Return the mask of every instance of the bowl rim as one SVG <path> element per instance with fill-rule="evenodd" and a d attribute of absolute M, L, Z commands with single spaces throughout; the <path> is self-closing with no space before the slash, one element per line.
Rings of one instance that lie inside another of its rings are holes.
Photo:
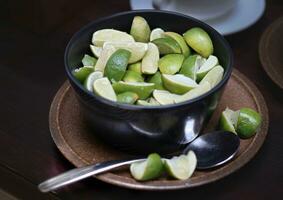
<path fill-rule="evenodd" d="M 197 19 L 190 16 L 175 12 L 169 11 L 149 9 L 142 9 L 140 10 L 136 10 L 121 12 L 108 16 L 100 18 L 91 22 L 84 26 L 73 35 L 67 45 L 65 51 L 64 56 L 64 60 L 65 70 L 67 74 L 68 79 L 72 82 L 84 93 L 91 97 L 96 99 L 103 104 L 114 107 L 122 109 L 133 110 L 156 110 L 173 109 L 182 107 L 191 104 L 193 104 L 209 96 L 214 93 L 218 90 L 227 82 L 231 75 L 233 66 L 233 60 L 234 62 L 232 50 L 226 39 L 216 30 L 207 24 Z M 213 88 L 209 91 L 195 98 L 189 100 L 174 104 L 163 105 L 149 106 L 137 105 L 125 104 L 108 100 L 85 89 L 81 83 L 72 75 L 71 67 L 68 64 L 68 56 L 70 49 L 72 45 L 87 29 L 91 28 L 94 24 L 98 23 L 120 16 L 131 14 L 141 14 L 144 13 L 159 13 L 164 14 L 174 15 L 194 21 L 200 24 L 207 29 L 216 34 L 216 37 L 219 37 L 228 53 L 228 63 L 223 76 L 222 80 Z"/>

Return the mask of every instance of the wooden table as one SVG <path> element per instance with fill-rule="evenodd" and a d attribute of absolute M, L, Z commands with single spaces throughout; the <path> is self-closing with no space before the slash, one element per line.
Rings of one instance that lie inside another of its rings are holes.
<path fill-rule="evenodd" d="M 273 0 L 267 1 L 267 7 L 263 17 L 254 25 L 245 31 L 227 37 L 235 55 L 235 67 L 253 81 L 263 94 L 268 106 L 270 118 L 269 134 L 263 146 L 256 156 L 245 166 L 235 173 L 217 182 L 197 188 L 177 191 L 163 192 L 153 192 L 135 191 L 117 187 L 104 183 L 92 178 L 65 188 L 55 193 L 43 194 L 37 190 L 37 184 L 49 177 L 68 170 L 73 167 L 58 151 L 51 138 L 48 125 L 48 114 L 51 101 L 56 92 L 66 78 L 64 71 L 63 56 L 64 50 L 68 41 L 74 32 L 87 23 L 100 17 L 130 9 L 128 1 L 119 1 L 101 0 L 87 5 L 84 10 L 78 10 L 75 17 L 64 22 L 53 31 L 39 34 L 34 33 L 24 26 L 20 26 L 11 21 L 8 12 L 1 12 L 0 23 L 0 114 L 0 199 L 113 199 L 174 199 L 178 198 L 203 199 L 277 199 L 283 195 L 282 189 L 283 181 L 283 147 L 282 121 L 283 115 L 283 92 L 271 81 L 262 68 L 258 56 L 258 45 L 261 34 L 271 22 L 283 15 L 283 5 L 281 0 Z M 0 6 L 0 11 L 8 6 Z"/>

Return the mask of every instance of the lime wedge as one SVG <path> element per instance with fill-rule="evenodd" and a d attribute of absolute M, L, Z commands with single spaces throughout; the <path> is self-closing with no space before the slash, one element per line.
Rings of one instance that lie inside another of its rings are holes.
<path fill-rule="evenodd" d="M 88 55 L 89 54 L 85 54 L 82 60 L 82 64 L 85 66 L 95 66 L 95 65 L 97 61 L 97 59 Z"/>
<path fill-rule="evenodd" d="M 105 75 L 111 82 L 115 82 L 120 81 L 123 77 L 126 71 L 128 63 L 128 61 L 131 55 L 131 53 L 127 50 L 122 49 L 118 49 L 118 50 L 114 52 L 108 60 L 105 69 Z"/>
<path fill-rule="evenodd" d="M 164 31 L 164 30 L 160 28 L 156 28 L 152 30 L 150 36 L 150 41 L 152 41 L 156 39 L 164 37 L 163 35 Z"/>
<path fill-rule="evenodd" d="M 173 75 L 163 74 L 162 77 L 164 87 L 168 90 L 173 93 L 179 94 L 183 94 L 194 88 L 198 86 L 198 84 L 193 80 L 181 74 Z"/>
<path fill-rule="evenodd" d="M 95 46 L 102 47 L 105 42 L 135 42 L 134 38 L 130 35 L 128 33 L 112 29 L 102 29 L 93 33 L 92 42 Z"/>
<path fill-rule="evenodd" d="M 169 37 L 173 39 L 178 43 L 181 48 L 182 52 L 185 57 L 189 56 L 191 53 L 191 52 L 184 39 L 180 34 L 173 32 L 166 32 L 163 34 L 167 37 Z"/>
<path fill-rule="evenodd" d="M 195 154 L 193 151 L 189 151 L 187 155 L 181 155 L 177 157 L 176 156 L 170 159 L 165 159 L 165 168 L 169 175 L 173 177 L 174 178 L 181 180 L 186 180 L 191 177 L 196 168 L 197 163 L 197 159 Z"/>
<path fill-rule="evenodd" d="M 207 92 L 211 89 L 211 85 L 207 82 L 205 82 L 201 85 L 199 85 L 188 92 L 184 94 L 175 100 L 175 103 L 177 103 L 189 100 L 197 97 L 201 95 L 206 93 Z"/>
<path fill-rule="evenodd" d="M 109 80 L 105 77 L 106 78 L 101 78 L 94 81 L 93 85 L 93 89 L 96 94 L 106 99 L 113 101 L 117 101 L 117 98 L 115 93 Z"/>
<path fill-rule="evenodd" d="M 128 72 L 127 70 L 123 78 L 124 83 L 125 82 L 144 82 L 144 80 L 141 74 L 138 73 L 133 71 L 128 70 Z"/>
<path fill-rule="evenodd" d="M 92 73 L 88 75 L 84 82 L 84 87 L 89 91 L 93 92 L 93 83 L 98 79 L 103 78 L 103 76 L 102 72 L 98 71 L 94 72 L 92 72 Z"/>
<path fill-rule="evenodd" d="M 163 56 L 159 61 L 158 63 L 159 69 L 163 74 L 170 74 L 172 75 L 178 72 L 180 69 L 182 65 L 184 58 L 185 57 L 181 54 L 170 54 Z"/>
<path fill-rule="evenodd" d="M 181 68 L 180 73 L 181 74 L 183 74 L 188 77 L 196 81 L 197 76 L 196 75 L 197 72 L 200 67 L 201 66 L 203 65 L 206 59 L 201 57 L 202 56 L 197 55 L 193 55 L 188 57 L 187 57 L 184 61 Z"/>
<path fill-rule="evenodd" d="M 135 16 L 133 20 L 130 32 L 130 34 L 134 37 L 135 41 L 140 42 L 149 42 L 150 35 L 151 31 L 149 26 L 147 22 L 143 17 L 139 16 Z"/>
<path fill-rule="evenodd" d="M 104 47 L 110 45 L 111 45 L 116 49 L 125 49 L 131 52 L 131 54 L 130 58 L 128 62 L 130 63 L 134 63 L 141 60 L 143 58 L 146 53 L 148 49 L 148 44 L 139 42 L 105 42 L 103 46 Z"/>
<path fill-rule="evenodd" d="M 98 47 L 93 45 L 90 45 L 90 49 L 96 58 L 99 58 L 101 54 L 102 50 L 102 47 Z"/>
<path fill-rule="evenodd" d="M 125 93 L 118 94 L 117 97 L 117 101 L 121 103 L 129 104 L 133 104 L 137 101 L 138 97 L 139 96 L 135 93 L 131 92 L 123 92 Z"/>
<path fill-rule="evenodd" d="M 132 82 L 128 82 L 118 81 L 120 82 L 113 83 L 113 87 L 116 93 L 120 93 L 127 92 L 127 91 L 136 93 L 139 97 L 139 99 L 143 100 L 148 98 L 150 96 L 154 89 L 154 85 L 153 83 L 135 82 L 137 83 Z"/>
<path fill-rule="evenodd" d="M 141 62 L 137 62 L 137 63 L 130 64 L 128 67 L 128 70 L 136 72 L 140 74 L 142 74 L 141 67 Z"/>
<path fill-rule="evenodd" d="M 149 98 L 148 102 L 153 105 L 160 105 L 160 104 L 155 98 L 151 97 L 152 98 Z"/>
<path fill-rule="evenodd" d="M 159 72 L 156 72 L 153 76 L 149 78 L 148 82 L 150 83 L 154 83 L 155 85 L 155 89 L 162 90 L 164 90 L 163 83 L 161 75 L 162 74 L 158 71 Z"/>
<path fill-rule="evenodd" d="M 103 48 L 99 58 L 98 58 L 97 62 L 95 66 L 95 71 L 102 71 L 100 72 L 104 73 L 104 70 L 107 62 L 111 55 L 115 52 L 115 48 L 112 46 L 108 46 L 104 48 Z"/>
<path fill-rule="evenodd" d="M 189 46 L 203 57 L 207 58 L 209 55 L 213 54 L 213 45 L 210 36 L 202 29 L 198 27 L 197 27 L 189 29 L 187 32 L 186 31 L 183 35 L 185 40 Z"/>
<path fill-rule="evenodd" d="M 163 105 L 174 104 L 176 99 L 180 97 L 180 95 L 173 94 L 166 90 L 154 90 L 153 92 L 153 96 L 159 104 Z"/>
<path fill-rule="evenodd" d="M 236 127 L 236 131 L 239 137 L 245 139 L 249 138 L 256 134 L 256 132 L 259 127 L 261 123 L 262 119 L 259 113 L 258 113 L 252 109 L 248 108 L 242 108 L 239 110 L 239 114 Z"/>
<path fill-rule="evenodd" d="M 154 179 L 160 176 L 164 169 L 163 162 L 158 154 L 154 153 L 153 153 L 149 155 L 145 161 L 135 163 L 131 164 L 130 169 L 131 175 L 137 180 L 141 181 L 145 181 L 149 180 Z"/>
<path fill-rule="evenodd" d="M 76 79 L 82 83 L 83 83 L 90 73 L 92 73 L 94 69 L 93 66 L 86 66 L 76 69 L 73 70 L 72 73 Z"/>
<path fill-rule="evenodd" d="M 160 54 L 167 54 L 178 53 L 182 53 L 181 47 L 179 45 L 174 39 L 168 37 L 166 38 L 159 38 L 152 41 L 152 43 L 156 44 L 157 48 L 158 47 Z"/>
<path fill-rule="evenodd" d="M 148 49 L 143 59 L 142 60 L 142 73 L 147 74 L 153 74 L 157 71 L 158 67 L 159 53 L 158 47 L 154 44 L 152 43 L 148 43 Z"/>
<path fill-rule="evenodd" d="M 235 128 L 235 126 L 237 123 L 239 112 L 236 112 L 228 108 L 226 108 L 221 114 L 220 120 L 219 122 L 219 126 L 221 130 L 229 131 L 234 133 L 237 134 Z"/>
<path fill-rule="evenodd" d="M 218 64 L 218 58 L 216 56 L 210 55 L 208 58 L 199 69 L 197 72 L 197 80 L 199 81 L 214 67 Z"/>
<path fill-rule="evenodd" d="M 224 71 L 223 66 L 222 68 L 219 64 L 218 66 L 216 66 L 206 74 L 202 80 L 201 80 L 199 84 L 201 85 L 202 84 L 205 82 L 209 82 L 212 88 L 216 86 L 222 79 Z"/>

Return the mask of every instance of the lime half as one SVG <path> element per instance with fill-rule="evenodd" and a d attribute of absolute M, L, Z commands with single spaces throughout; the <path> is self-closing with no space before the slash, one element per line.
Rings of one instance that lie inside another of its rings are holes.
<path fill-rule="evenodd" d="M 160 28 L 156 28 L 152 30 L 150 36 L 150 41 L 152 41 L 156 39 L 164 37 L 163 35 L 164 31 L 164 30 Z"/>
<path fill-rule="evenodd" d="M 93 83 L 98 79 L 103 78 L 103 76 L 102 72 L 98 71 L 94 72 L 92 72 L 92 73 L 88 75 L 84 82 L 84 87 L 89 91 L 93 92 Z"/>
<path fill-rule="evenodd" d="M 163 171 L 164 167 L 163 162 L 158 154 L 154 153 L 153 153 L 149 155 L 145 161 L 135 163 L 131 164 L 130 169 L 131 175 L 137 180 L 141 181 L 145 181 L 149 180 L 154 179 L 160 176 Z"/>
<path fill-rule="evenodd" d="M 236 112 L 228 108 L 226 108 L 222 113 L 220 118 L 219 125 L 220 129 L 223 130 L 232 132 L 236 134 L 237 134 L 235 128 L 235 127 L 237 123 L 239 112 Z"/>
<path fill-rule="evenodd" d="M 143 59 L 142 60 L 142 73 L 147 74 L 154 74 L 158 70 L 159 52 L 158 48 L 155 44 L 151 43 L 148 44 L 148 49 Z"/>
<path fill-rule="evenodd" d="M 163 73 L 162 78 L 164 87 L 168 90 L 173 93 L 179 94 L 183 94 L 194 88 L 198 86 L 198 84 L 193 80 L 181 74 L 172 75 L 164 74 Z"/>
<path fill-rule="evenodd" d="M 97 79 L 93 84 L 93 88 L 95 93 L 104 98 L 113 101 L 117 101 L 117 98 L 115 93 L 109 80 L 105 77 L 106 78 Z"/>
<path fill-rule="evenodd" d="M 189 151 L 187 155 L 181 155 L 177 157 L 174 157 L 169 160 L 170 159 L 165 159 L 165 168 L 169 175 L 173 177 L 174 178 L 181 180 L 186 180 L 191 177 L 196 168 L 197 163 L 197 159 L 195 154 L 193 151 Z"/>

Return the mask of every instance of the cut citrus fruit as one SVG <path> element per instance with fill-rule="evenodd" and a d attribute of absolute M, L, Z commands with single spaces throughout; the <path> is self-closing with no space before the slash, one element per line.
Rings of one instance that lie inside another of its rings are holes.
<path fill-rule="evenodd" d="M 89 54 L 85 54 L 82 60 L 82 64 L 85 66 L 95 66 L 95 65 L 97 61 L 97 59 L 93 57 L 88 55 Z"/>
<path fill-rule="evenodd" d="M 253 110 L 254 109 L 246 108 L 242 108 L 239 110 L 239 114 L 236 127 L 236 131 L 239 137 L 246 139 L 252 137 L 256 132 L 260 125 L 262 120 L 260 114 Z"/>
<path fill-rule="evenodd" d="M 197 80 L 199 81 L 214 67 L 218 64 L 218 58 L 216 56 L 210 55 L 208 58 L 199 69 L 197 72 Z"/>
<path fill-rule="evenodd" d="M 93 72 L 88 75 L 84 82 L 84 87 L 89 91 L 93 92 L 93 85 L 94 81 L 96 81 L 98 79 L 103 78 L 103 76 L 102 72 L 98 71 L 94 72 Z"/>
<path fill-rule="evenodd" d="M 120 81 L 116 83 L 113 83 L 113 87 L 116 93 L 120 93 L 130 91 L 128 92 L 133 92 L 139 95 L 139 99 L 143 100 L 148 98 L 150 96 L 154 89 L 154 85 L 153 83 L 135 82 L 126 82 Z"/>
<path fill-rule="evenodd" d="M 142 74 L 141 67 L 141 62 L 137 62 L 137 63 L 130 64 L 128 67 L 128 70 L 136 72 L 140 74 Z"/>
<path fill-rule="evenodd" d="M 127 70 L 123 78 L 123 81 L 128 82 L 144 82 L 144 80 L 141 74 L 137 73 L 138 72 L 128 70 L 128 72 Z"/>
<path fill-rule="evenodd" d="M 153 74 L 157 71 L 158 67 L 159 53 L 158 47 L 154 44 L 152 43 L 148 43 L 148 49 L 143 59 L 142 60 L 142 73 L 147 74 Z"/>
<path fill-rule="evenodd" d="M 154 90 L 153 92 L 153 96 L 159 104 L 163 105 L 174 104 L 176 99 L 180 97 L 180 95 L 173 94 L 166 90 Z"/>
<path fill-rule="evenodd" d="M 237 134 L 235 128 L 235 127 L 237 123 L 239 112 L 236 112 L 228 108 L 227 108 L 222 112 L 219 123 L 219 128 L 222 130 L 229 131 L 234 133 Z"/>
<path fill-rule="evenodd" d="M 185 40 L 189 46 L 202 56 L 206 58 L 210 55 L 213 54 L 213 44 L 209 35 L 202 29 L 198 27 L 197 27 L 189 29 L 187 32 L 186 31 L 183 35 Z"/>
<path fill-rule="evenodd" d="M 137 101 L 138 97 L 139 96 L 135 93 L 131 92 L 123 92 L 125 93 L 121 93 L 117 95 L 117 101 L 121 103 L 129 104 L 133 104 Z"/>
<path fill-rule="evenodd" d="M 156 44 L 157 48 L 158 47 L 160 54 L 167 54 L 182 53 L 181 47 L 179 45 L 174 39 L 167 37 L 165 38 L 159 38 L 152 41 L 152 43 Z"/>
<path fill-rule="evenodd" d="M 160 176 L 164 169 L 163 162 L 158 154 L 154 153 L 153 153 L 149 155 L 145 161 L 138 162 L 131 164 L 130 169 L 131 175 L 137 180 L 141 181 L 145 181 L 149 180 L 154 179 Z"/>
<path fill-rule="evenodd" d="M 178 43 L 181 48 L 182 52 L 185 57 L 189 56 L 191 53 L 190 49 L 187 45 L 184 39 L 180 34 L 173 32 L 165 32 L 164 35 L 173 39 Z"/>
<path fill-rule="evenodd" d="M 156 39 L 164 37 L 163 35 L 164 31 L 164 30 L 160 28 L 156 28 L 152 30 L 150 36 L 150 41 L 152 41 Z"/>
<path fill-rule="evenodd" d="M 93 33 L 92 42 L 95 46 L 102 47 L 105 42 L 135 42 L 134 38 L 129 34 L 125 32 L 120 31 L 112 29 L 102 29 Z"/>
<path fill-rule="evenodd" d="M 94 81 L 93 85 L 93 89 L 96 94 L 106 99 L 113 101 L 117 101 L 117 99 L 116 95 L 108 78 L 104 77 L 105 78 L 101 78 Z"/>
<path fill-rule="evenodd" d="M 149 26 L 147 22 L 143 17 L 139 16 L 135 16 L 132 23 L 131 27 L 130 34 L 134 37 L 135 41 L 140 42 L 148 42 L 149 40 L 151 31 Z"/>
<path fill-rule="evenodd" d="M 196 81 L 197 76 L 196 75 L 197 72 L 200 67 L 204 63 L 206 59 L 201 57 L 202 56 L 197 55 L 194 55 L 187 57 L 184 61 L 181 68 L 180 73 L 180 74 L 184 74 L 186 76 Z"/>
<path fill-rule="evenodd" d="M 207 82 L 206 82 L 201 85 L 199 85 L 188 92 L 184 94 L 178 98 L 176 98 L 175 103 L 177 103 L 189 100 L 197 97 L 201 95 L 206 93 L 207 92 L 211 89 L 211 85 Z"/>
<path fill-rule="evenodd" d="M 160 105 L 160 104 L 155 98 L 151 97 L 152 98 L 149 98 L 148 102 L 153 105 Z"/>
<path fill-rule="evenodd" d="M 98 47 L 93 45 L 90 45 L 91 52 L 93 53 L 96 58 L 99 58 L 101 54 L 102 50 L 102 47 Z"/>
<path fill-rule="evenodd" d="M 72 75 L 73 73 L 74 77 L 82 83 L 83 83 L 90 73 L 92 73 L 94 70 L 93 66 L 86 66 L 73 70 Z"/>
<path fill-rule="evenodd" d="M 131 52 L 131 55 L 128 62 L 131 64 L 141 60 L 145 55 L 148 49 L 148 44 L 139 42 L 105 42 L 103 46 L 104 47 L 108 46 L 108 45 L 112 46 L 116 49 L 125 49 Z"/>
<path fill-rule="evenodd" d="M 174 178 L 181 180 L 186 180 L 191 177 L 196 168 L 197 164 L 197 159 L 195 154 L 193 151 L 189 151 L 187 155 L 181 155 L 177 157 L 176 156 L 170 159 L 164 159 L 165 161 L 165 168 L 169 175 L 173 177 Z"/>
<path fill-rule="evenodd" d="M 112 46 L 108 46 L 104 48 L 103 48 L 99 58 L 98 59 L 96 64 L 94 68 L 95 68 L 95 71 L 102 71 L 100 72 L 104 73 L 105 67 L 107 62 L 111 55 L 115 52 L 115 48 Z"/>
<path fill-rule="evenodd" d="M 181 67 L 184 59 L 184 56 L 181 54 L 169 54 L 164 56 L 159 60 L 158 64 L 159 70 L 164 74 L 170 74 L 172 75 L 176 73 L 180 70 Z"/>
<path fill-rule="evenodd" d="M 183 94 L 194 88 L 198 86 L 198 84 L 193 80 L 181 74 L 173 75 L 163 74 L 162 77 L 164 87 L 168 90 L 173 93 L 179 94 Z"/>
<path fill-rule="evenodd" d="M 149 78 L 148 82 L 150 83 L 154 83 L 155 85 L 155 89 L 162 90 L 164 90 L 162 79 L 161 74 L 158 70 L 158 72 L 156 72 L 153 76 Z"/>
<path fill-rule="evenodd" d="M 209 82 L 212 88 L 214 87 L 222 80 L 224 71 L 223 66 L 222 68 L 219 64 L 218 66 L 216 66 L 206 74 L 202 80 L 201 80 L 199 84 L 201 85 L 202 84 L 205 82 Z"/>
<path fill-rule="evenodd" d="M 118 49 L 111 55 L 107 62 L 105 69 L 105 76 L 112 82 L 116 82 L 122 80 L 123 77 L 126 71 L 127 65 L 128 65 L 128 61 L 131 55 L 130 51 L 123 49 Z"/>

